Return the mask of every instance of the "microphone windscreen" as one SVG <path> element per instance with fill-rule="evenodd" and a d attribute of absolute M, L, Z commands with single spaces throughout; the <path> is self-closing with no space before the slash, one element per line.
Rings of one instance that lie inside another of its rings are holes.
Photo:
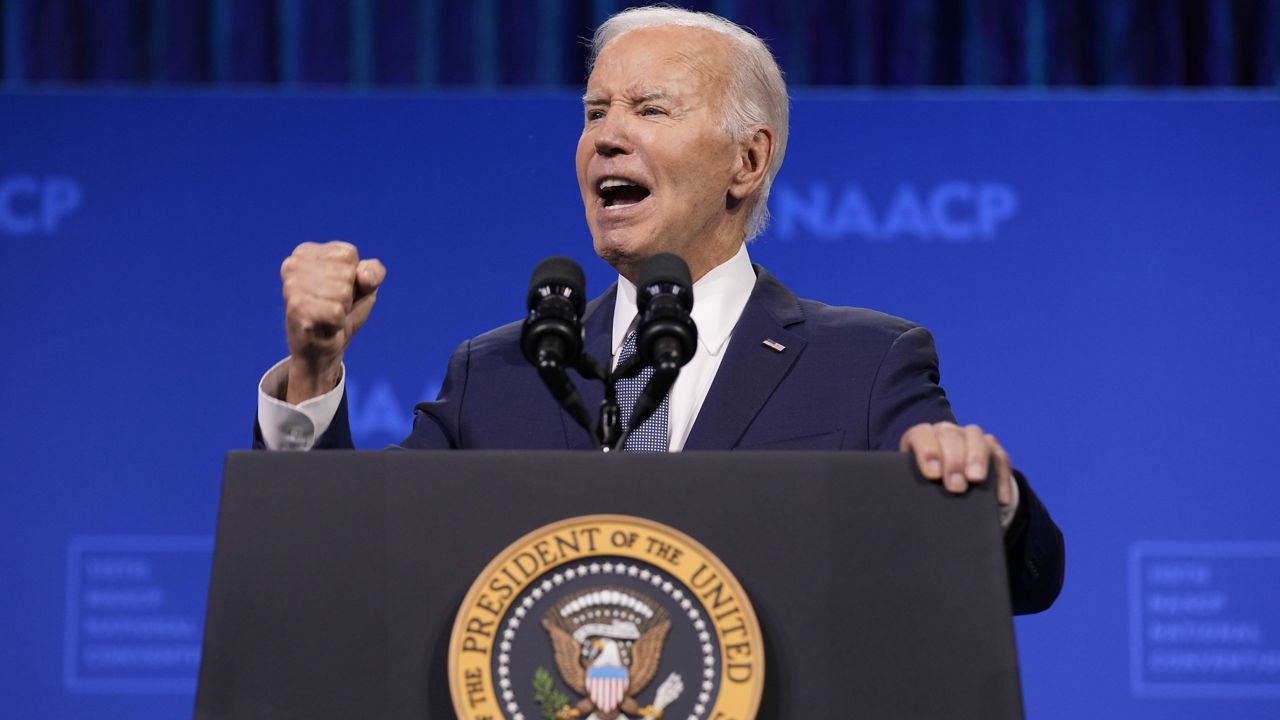
<path fill-rule="evenodd" d="M 554 286 L 567 289 L 567 293 L 560 293 L 571 302 L 579 316 L 585 311 L 585 276 L 583 270 L 573 259 L 563 256 L 552 256 L 541 261 L 533 270 L 527 297 L 527 309 L 532 310 L 544 295 L 543 289 Z"/>
<path fill-rule="evenodd" d="M 651 257 L 642 263 L 637 274 L 637 306 L 641 313 L 645 313 L 654 297 L 660 295 L 675 299 L 686 313 L 692 310 L 693 298 L 691 274 L 685 261 L 677 255 L 669 253 L 660 253 Z"/>
<path fill-rule="evenodd" d="M 637 285 L 641 287 L 658 284 L 671 284 L 676 285 L 687 291 L 691 288 L 692 284 L 690 272 L 687 265 L 683 259 L 673 253 L 659 253 L 647 259 L 639 268 Z"/>

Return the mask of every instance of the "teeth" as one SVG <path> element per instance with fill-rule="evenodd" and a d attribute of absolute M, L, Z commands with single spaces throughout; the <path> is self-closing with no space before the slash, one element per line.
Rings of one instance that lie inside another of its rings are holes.
<path fill-rule="evenodd" d="M 609 189 L 617 187 L 625 187 L 636 186 L 636 184 L 632 182 L 623 179 L 610 177 L 600 181 L 599 186 L 599 190 L 603 191 Z"/>

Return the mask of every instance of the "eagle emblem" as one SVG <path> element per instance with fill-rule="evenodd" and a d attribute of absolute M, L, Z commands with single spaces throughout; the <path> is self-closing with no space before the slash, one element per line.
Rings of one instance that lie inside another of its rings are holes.
<path fill-rule="evenodd" d="M 676 700 L 684 690 L 679 674 L 671 673 L 659 687 L 652 704 L 642 707 L 636 699 L 651 682 L 658 669 L 665 641 L 672 621 L 664 607 L 642 594 L 622 587 L 596 587 L 566 596 L 552 606 L 543 616 L 542 623 L 550 638 L 556 667 L 564 683 L 581 697 L 576 706 L 564 705 L 555 714 L 556 720 L 580 718 L 587 720 L 658 720 L 666 707 Z"/>

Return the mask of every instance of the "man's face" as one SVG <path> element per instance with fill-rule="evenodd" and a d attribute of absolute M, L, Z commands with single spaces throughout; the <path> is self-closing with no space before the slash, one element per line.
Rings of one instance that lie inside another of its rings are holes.
<path fill-rule="evenodd" d="M 728 195 L 733 176 L 741 164 L 738 146 L 724 129 L 722 103 L 728 76 L 728 40 L 714 31 L 678 26 L 634 29 L 613 40 L 599 55 L 584 95 L 584 128 L 577 148 L 577 173 L 587 218 L 597 253 L 629 279 L 643 260 L 659 252 L 674 252 L 686 260 L 695 279 L 733 255 L 743 240 L 742 206 Z"/>

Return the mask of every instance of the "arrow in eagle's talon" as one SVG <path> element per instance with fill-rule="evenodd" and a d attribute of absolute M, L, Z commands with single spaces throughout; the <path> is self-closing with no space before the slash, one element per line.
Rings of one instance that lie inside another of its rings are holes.
<path fill-rule="evenodd" d="M 664 709 L 678 698 L 682 694 L 684 687 L 682 680 L 678 674 L 672 672 L 664 681 L 657 691 L 654 703 L 651 710 L 644 716 L 643 720 L 659 720 L 662 716 Z"/>

